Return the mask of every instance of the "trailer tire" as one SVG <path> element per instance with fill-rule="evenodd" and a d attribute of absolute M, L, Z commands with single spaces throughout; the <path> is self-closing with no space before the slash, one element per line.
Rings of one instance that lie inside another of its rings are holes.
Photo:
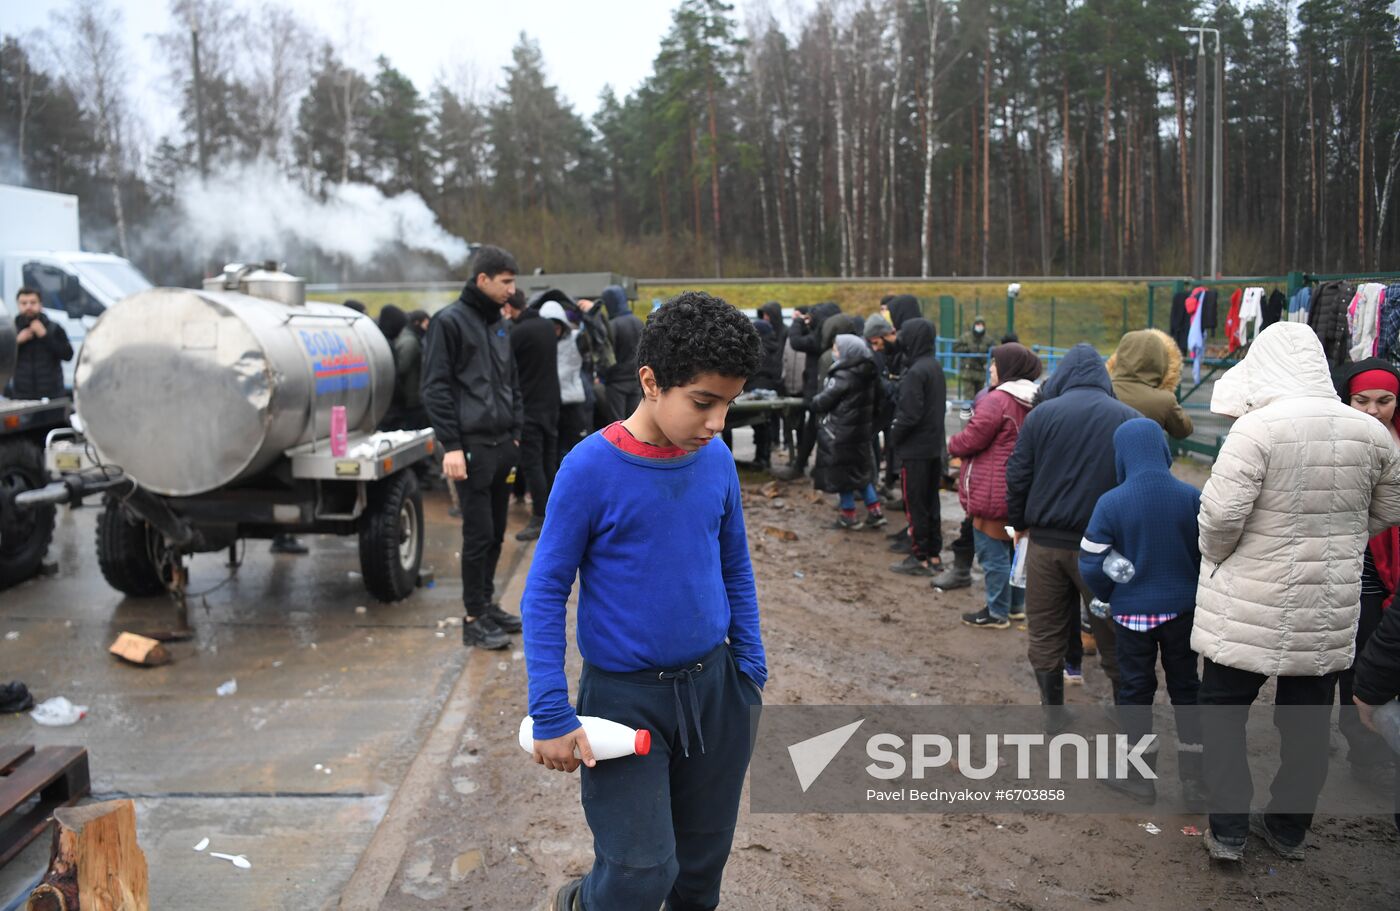
<path fill-rule="evenodd" d="M 114 589 L 132 597 L 148 597 L 163 594 L 167 589 L 155 557 L 158 534 L 142 520 L 129 516 L 118 500 L 109 496 L 105 500 L 97 525 L 97 551 L 100 570 L 104 578 Z"/>
<path fill-rule="evenodd" d="M 48 481 L 42 450 L 30 440 L 19 439 L 0 443 L 0 589 L 8 588 L 39 574 L 54 531 L 57 509 L 51 505 L 29 510 L 20 510 L 11 502 L 18 494 L 44 487 Z"/>
<path fill-rule="evenodd" d="M 416 587 L 423 554 L 424 534 L 424 518 L 421 496 L 414 472 L 405 470 L 372 484 L 369 489 L 368 506 L 360 521 L 360 559 L 363 581 L 370 594 L 382 602 L 394 602 L 408 597 Z"/>

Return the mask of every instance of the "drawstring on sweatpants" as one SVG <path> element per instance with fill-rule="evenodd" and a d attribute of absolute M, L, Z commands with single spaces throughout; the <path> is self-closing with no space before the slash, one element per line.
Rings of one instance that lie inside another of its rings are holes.
<path fill-rule="evenodd" d="M 688 727 L 680 691 L 682 680 L 687 684 L 692 719 L 699 742 L 700 753 L 705 754 L 703 731 L 700 724 L 700 710 L 693 675 L 703 670 L 703 663 L 697 663 L 692 667 L 676 671 L 664 671 L 658 673 L 658 679 L 672 681 L 682 750 L 685 757 L 689 758 L 689 742 Z"/>

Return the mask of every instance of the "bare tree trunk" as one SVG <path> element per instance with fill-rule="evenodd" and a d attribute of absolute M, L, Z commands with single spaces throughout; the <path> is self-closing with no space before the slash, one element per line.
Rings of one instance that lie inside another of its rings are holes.
<path fill-rule="evenodd" d="M 953 206 L 954 210 L 952 255 L 953 271 L 959 271 L 961 267 L 963 234 L 964 176 L 964 166 L 960 163 L 955 167 L 954 178 L 955 184 Z"/>
<path fill-rule="evenodd" d="M 981 275 L 989 275 L 990 229 L 990 207 L 989 203 L 990 189 L 989 167 L 990 161 L 990 105 L 989 100 L 990 78 L 990 45 L 991 41 L 989 32 L 984 49 L 983 74 L 982 161 L 982 196 Z"/>
<path fill-rule="evenodd" d="M 845 278 L 851 277 L 852 244 L 850 211 L 846 173 L 847 153 L 847 127 L 842 76 L 833 60 L 833 68 L 835 96 L 836 156 L 840 253 L 840 277 Z M 834 35 L 831 43 L 835 46 Z"/>
<path fill-rule="evenodd" d="M 722 260 L 722 250 L 723 236 L 721 223 L 720 185 L 718 164 L 719 158 L 719 144 L 717 126 L 717 108 L 713 83 L 707 83 L 707 94 L 710 142 L 710 166 L 711 200 L 713 231 L 713 249 L 715 277 L 723 277 Z"/>
<path fill-rule="evenodd" d="M 1312 55 L 1310 49 L 1307 60 L 1307 76 L 1306 80 L 1308 88 L 1307 99 L 1309 127 L 1310 159 L 1310 185 L 1311 203 L 1309 228 L 1311 259 L 1316 262 L 1318 255 L 1318 210 L 1319 202 L 1316 122 L 1314 107 L 1314 88 L 1312 74 Z"/>
<path fill-rule="evenodd" d="M 1172 61 L 1172 77 L 1176 109 L 1177 133 L 1177 147 L 1179 155 L 1179 169 L 1183 231 L 1189 245 L 1192 235 L 1192 218 L 1190 188 L 1189 156 L 1186 140 L 1187 135 L 1184 90 L 1178 60 L 1174 55 Z"/>
<path fill-rule="evenodd" d="M 690 121 L 690 143 L 692 204 L 695 260 L 692 266 L 695 274 L 699 274 L 703 260 L 703 242 L 700 168 L 698 142 L 698 134 L 692 117 Z"/>
<path fill-rule="evenodd" d="M 1051 262 L 1048 238 L 1047 210 L 1045 204 L 1045 198 L 1047 194 L 1047 182 L 1045 164 L 1045 116 L 1043 96 L 1038 96 L 1037 102 L 1035 155 L 1036 161 L 1038 242 L 1041 265 L 1041 276 L 1048 276 Z"/>
<path fill-rule="evenodd" d="M 1288 126 L 1288 95 L 1285 89 L 1282 100 L 1282 115 L 1280 135 L 1280 171 L 1279 194 L 1279 220 L 1280 240 L 1279 251 L 1282 256 L 1287 248 L 1287 221 L 1288 207 L 1286 201 L 1287 185 L 1287 148 Z"/>
<path fill-rule="evenodd" d="M 1357 263 L 1363 267 L 1366 261 L 1366 201 L 1365 196 L 1366 160 L 1366 143 L 1370 102 L 1369 93 L 1369 44 L 1364 42 L 1362 53 L 1362 81 L 1360 113 L 1360 130 L 1358 146 L 1357 221 L 1357 236 L 1358 248 Z"/>
<path fill-rule="evenodd" d="M 762 243 L 763 261 L 767 262 L 772 253 L 772 234 L 766 176 L 766 167 L 761 166 L 758 170 L 759 195 L 762 224 Z M 769 269 L 765 264 L 765 273 Z"/>
<path fill-rule="evenodd" d="M 775 189 L 775 198 L 777 213 L 778 236 L 780 248 L 780 260 L 783 274 L 785 278 L 791 275 L 786 227 L 787 216 L 785 203 L 788 181 L 788 165 L 785 144 L 781 147 L 782 151 L 782 157 L 779 164 L 777 185 Z"/>
<path fill-rule="evenodd" d="M 1381 255 L 1385 229 L 1393 196 L 1397 173 L 1400 169 L 1400 128 L 1397 128 L 1391 142 L 1387 163 L 1386 174 L 1377 207 L 1376 231 L 1373 256 L 1375 261 L 1373 268 L 1380 270 L 1379 260 Z"/>
<path fill-rule="evenodd" d="M 942 0 L 929 0 L 926 10 L 929 44 L 923 117 L 924 167 L 923 208 L 921 220 L 921 276 L 930 277 L 933 237 L 933 214 L 935 193 L 934 176 L 935 131 L 934 123 L 936 92 L 935 88 L 938 41 L 943 11 Z"/>
<path fill-rule="evenodd" d="M 1074 262 L 1073 247 L 1072 212 L 1074 208 L 1074 201 L 1071 187 L 1073 152 L 1071 133 L 1068 82 L 1066 73 L 1062 73 L 1062 127 L 1063 131 L 1062 166 L 1061 170 L 1062 184 L 1063 209 L 1062 213 L 1065 274 L 1072 275 Z"/>
<path fill-rule="evenodd" d="M 885 274 L 893 277 L 896 273 L 895 255 L 896 251 L 896 226 L 898 218 L 896 132 L 899 115 L 900 87 L 903 69 L 903 2 L 896 2 L 894 8 L 895 64 L 891 92 L 887 138 L 887 155 L 886 196 L 889 208 L 881 213 L 886 233 L 886 255 Z"/>
<path fill-rule="evenodd" d="M 1112 163 L 1110 141 L 1110 108 L 1112 101 L 1112 66 L 1105 68 L 1105 82 L 1102 123 L 1102 153 L 1100 157 L 1101 177 L 1099 248 L 1100 274 L 1107 274 L 1107 240 L 1111 227 L 1112 208 L 1109 194 L 1111 165 Z"/>

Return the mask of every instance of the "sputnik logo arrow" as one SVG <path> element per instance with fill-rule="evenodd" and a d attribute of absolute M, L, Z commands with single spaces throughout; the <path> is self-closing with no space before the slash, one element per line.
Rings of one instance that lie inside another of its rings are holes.
<path fill-rule="evenodd" d="M 864 718 L 854 722 L 789 746 L 788 751 L 802 790 L 805 793 L 845 745 L 863 723 Z"/>

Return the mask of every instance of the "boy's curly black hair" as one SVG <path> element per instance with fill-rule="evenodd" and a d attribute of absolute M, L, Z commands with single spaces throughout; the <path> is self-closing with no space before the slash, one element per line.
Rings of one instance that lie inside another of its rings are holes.
<path fill-rule="evenodd" d="M 760 367 L 762 348 L 757 331 L 749 319 L 722 299 L 700 291 L 686 291 L 672 298 L 651 314 L 641 337 L 637 353 L 638 366 L 650 366 L 662 391 L 686 384 L 702 373 L 716 373 L 731 377 L 751 377 Z"/>

